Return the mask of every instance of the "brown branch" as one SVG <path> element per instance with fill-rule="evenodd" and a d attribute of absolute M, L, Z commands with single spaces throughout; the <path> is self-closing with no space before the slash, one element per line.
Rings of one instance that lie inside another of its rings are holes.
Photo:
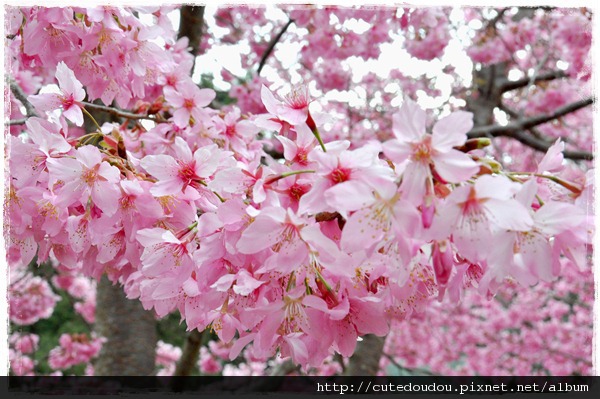
<path fill-rule="evenodd" d="M 257 73 L 259 76 L 265 64 L 267 59 L 273 51 L 275 46 L 279 41 L 283 35 L 294 21 L 293 19 L 289 19 L 288 21 L 279 32 L 271 41 L 268 47 L 265 51 L 262 56 L 257 70 Z"/>
<path fill-rule="evenodd" d="M 154 121 L 155 122 L 161 122 L 157 118 L 146 115 L 142 115 L 133 113 L 115 108 L 102 105 L 85 102 L 80 102 L 86 107 L 95 110 L 106 112 L 115 116 L 133 120 L 141 120 L 141 119 Z"/>
<path fill-rule="evenodd" d="M 556 79 L 563 78 L 567 76 L 564 71 L 552 71 L 537 75 L 532 82 L 530 77 L 527 77 L 513 81 L 506 80 L 500 84 L 500 88 L 499 89 L 501 93 L 507 92 L 528 86 L 533 83 L 534 84 L 541 82 L 554 80 Z"/>
<path fill-rule="evenodd" d="M 27 117 L 35 116 L 39 118 L 39 115 L 32 104 L 31 104 L 27 98 L 27 96 L 17 82 L 12 77 L 8 77 L 9 84 L 11 91 L 17 100 L 19 100 L 25 108 Z"/>
<path fill-rule="evenodd" d="M 504 126 L 498 125 L 490 125 L 473 128 L 468 134 L 468 138 L 485 137 L 497 137 L 501 136 L 513 138 L 526 145 L 536 150 L 546 152 L 553 143 L 534 137 L 524 131 L 554 120 L 593 104 L 595 100 L 594 98 L 588 98 L 565 106 L 555 110 L 552 114 L 539 115 L 512 122 Z M 575 160 L 593 160 L 593 154 L 585 151 L 564 151 L 563 155 L 567 158 Z"/>
<path fill-rule="evenodd" d="M 194 66 L 195 64 L 195 58 L 199 51 L 204 23 L 204 16 L 205 6 L 197 6 L 183 5 L 180 10 L 180 25 L 178 34 L 178 38 L 187 37 L 189 41 L 189 47 L 192 47 L 190 52 L 194 57 Z M 194 68 L 192 66 L 192 74 Z"/>

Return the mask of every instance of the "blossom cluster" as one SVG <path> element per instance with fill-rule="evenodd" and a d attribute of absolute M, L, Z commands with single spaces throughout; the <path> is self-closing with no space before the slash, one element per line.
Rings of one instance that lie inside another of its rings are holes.
<path fill-rule="evenodd" d="M 407 320 L 396 322 L 386 341 L 386 353 L 390 354 L 396 365 L 392 364 L 388 357 L 382 357 L 381 370 L 390 373 L 398 365 L 410 370 L 418 370 L 441 375 L 589 375 L 593 374 L 592 355 L 594 287 L 591 270 L 581 272 L 567 263 L 560 278 L 552 282 L 544 282 L 534 287 L 523 287 L 513 283 L 502 287 L 494 300 L 488 301 L 478 296 L 470 295 L 456 308 L 449 308 L 439 303 L 433 304 L 425 312 Z M 414 342 L 427 342 L 415 348 Z"/>
<path fill-rule="evenodd" d="M 20 13 L 25 27 L 11 41 L 12 64 L 34 68 L 53 65 L 60 94 L 30 93 L 28 99 L 41 116 L 29 118 L 22 129 L 13 128 L 8 143 L 10 177 L 6 180 L 9 260 L 15 266 L 55 259 L 61 267 L 98 279 L 104 274 L 123 285 L 126 294 L 162 317 L 177 309 L 189 329 L 212 329 L 224 343 L 232 343 L 228 356 L 233 360 L 250 342 L 253 359 L 267 359 L 277 352 L 305 367 L 318 366 L 335 352 L 347 358 L 354 352 L 358 337 L 365 334 L 387 335 L 392 322 L 426 309 L 434 298 L 458 303 L 468 290 L 492 297 L 508 277 L 525 286 L 555 279 L 561 272 L 563 257 L 585 270 L 591 242 L 591 216 L 587 213 L 592 180 L 582 172 L 577 181 L 563 177 L 563 141 L 556 141 L 533 173 L 507 172 L 481 149 L 490 143 L 488 139 L 466 139 L 473 126 L 473 114 L 463 111 L 450 113 L 430 126 L 426 112 L 408 98 L 390 117 L 393 137 L 382 142 L 373 138 L 359 143 L 322 136 L 321 116 L 311 107 L 310 89 L 302 84 L 281 96 L 264 86 L 252 94 L 261 98 L 265 111 L 250 115 L 233 106 L 219 111 L 209 107 L 217 94 L 211 89 L 198 87 L 189 76 L 185 52 L 171 43 L 163 49 L 148 40 L 168 30 L 159 24 L 155 29 L 145 26 L 130 13 L 120 9 L 33 9 Z M 106 123 L 82 135 L 80 127 L 94 105 L 84 102 L 85 97 L 133 109 L 138 117 L 153 121 L 149 128 L 130 118 L 128 123 Z M 54 368 L 66 368 L 98 354 L 99 339 L 66 335 L 50 357 Z M 26 322 L 45 315 L 16 301 L 10 308 Z M 45 301 L 53 300 L 40 281 L 35 287 L 15 285 L 13 296 L 37 290 Z M 208 362 L 200 366 L 209 372 L 218 368 Z M 78 287 L 65 281 L 65 287 L 76 292 Z M 273 148 L 281 148 L 281 157 L 273 156 Z"/>

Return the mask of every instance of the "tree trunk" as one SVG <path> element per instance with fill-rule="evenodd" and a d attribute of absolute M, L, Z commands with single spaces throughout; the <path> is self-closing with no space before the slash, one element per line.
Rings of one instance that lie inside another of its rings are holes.
<path fill-rule="evenodd" d="M 184 37 L 188 37 L 189 41 L 190 52 L 194 57 L 194 66 L 196 57 L 200 52 L 200 47 L 203 30 L 205 6 L 197 6 L 183 5 L 180 10 L 180 25 L 178 35 L 178 39 Z"/>
<path fill-rule="evenodd" d="M 95 364 L 95 375 L 104 376 L 136 376 L 153 375 L 155 371 L 155 350 L 157 341 L 156 322 L 153 314 L 143 309 L 141 303 L 137 300 L 128 300 L 119 284 L 114 285 L 104 276 L 97 287 L 97 304 L 95 325 L 97 333 L 107 339 Z"/>
<path fill-rule="evenodd" d="M 204 343 L 206 334 L 205 332 L 201 332 L 196 329 L 188 334 L 182 351 L 182 355 L 176 367 L 174 374 L 174 376 L 188 376 L 192 374 L 198 362 L 200 349 Z"/>
<path fill-rule="evenodd" d="M 354 353 L 350 358 L 347 366 L 343 375 L 350 376 L 375 376 L 379 370 L 379 363 L 382 356 L 385 341 L 385 337 L 379 337 L 375 335 L 369 334 L 362 337 L 363 340 L 357 343 L 357 347 Z"/>

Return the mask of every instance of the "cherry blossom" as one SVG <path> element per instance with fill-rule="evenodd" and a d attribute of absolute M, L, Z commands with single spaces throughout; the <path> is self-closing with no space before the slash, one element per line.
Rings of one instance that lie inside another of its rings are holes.
<path fill-rule="evenodd" d="M 48 93 L 31 96 L 28 98 L 40 111 L 49 111 L 61 108 L 63 109 L 63 115 L 72 122 L 79 126 L 83 125 L 83 117 L 81 101 L 85 98 L 86 94 L 80 81 L 77 80 L 72 70 L 68 68 L 64 62 L 59 62 L 56 68 L 56 78 L 59 83 L 59 87 L 61 90 L 61 95 Z"/>

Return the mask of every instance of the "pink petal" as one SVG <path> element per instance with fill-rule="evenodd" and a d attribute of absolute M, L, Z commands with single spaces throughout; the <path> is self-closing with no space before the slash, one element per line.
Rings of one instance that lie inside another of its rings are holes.
<path fill-rule="evenodd" d="M 185 127 L 189 125 L 190 121 L 190 117 L 191 115 L 189 110 L 185 108 L 179 108 L 174 112 L 173 116 L 173 120 L 175 124 L 179 127 Z"/>
<path fill-rule="evenodd" d="M 385 336 L 389 331 L 389 327 L 380 298 L 371 297 L 367 297 L 359 300 L 352 300 L 351 306 L 356 309 L 352 313 L 352 318 L 357 330 L 359 334 L 374 334 L 378 336 Z"/>
<path fill-rule="evenodd" d="M 244 347 L 248 344 L 256 337 L 256 333 L 253 333 L 246 335 L 237 339 L 232 346 L 229 353 L 229 358 L 231 361 L 237 358 Z"/>
<path fill-rule="evenodd" d="M 184 99 L 182 95 L 177 92 L 173 87 L 167 86 L 163 88 L 163 90 L 165 98 L 166 101 L 171 105 L 176 108 L 180 108 L 183 107 L 184 103 Z"/>
<path fill-rule="evenodd" d="M 500 200 L 512 198 L 520 189 L 521 186 L 517 183 L 511 181 L 506 177 L 498 175 L 493 176 L 491 175 L 483 175 L 476 180 L 475 187 L 478 198 L 495 198 Z"/>
<path fill-rule="evenodd" d="M 430 174 L 428 166 L 421 163 L 410 162 L 407 166 L 403 174 L 402 181 L 400 188 L 404 199 L 417 206 L 422 203 L 426 192 L 426 182 Z"/>
<path fill-rule="evenodd" d="M 179 166 L 174 158 L 168 155 L 161 154 L 159 155 L 149 155 L 143 158 L 140 163 L 143 168 L 149 173 L 153 176 L 160 180 L 171 180 L 177 178 L 177 171 Z"/>
<path fill-rule="evenodd" d="M 75 101 L 82 101 L 85 97 L 85 92 L 82 85 L 79 80 L 75 77 L 74 72 L 62 61 L 58 63 L 56 70 L 56 77 L 59 83 L 59 87 L 65 95 L 72 95 Z"/>
<path fill-rule="evenodd" d="M 227 292 L 231 287 L 236 278 L 236 274 L 226 274 L 218 279 L 217 281 L 210 286 L 210 288 L 215 289 L 218 291 L 223 292 Z"/>
<path fill-rule="evenodd" d="M 435 169 L 442 179 L 443 179 L 447 182 L 456 183 L 465 181 L 472 177 L 479 169 L 477 163 L 464 153 L 452 149 L 445 153 L 436 154 L 432 157 L 435 167 Z"/>
<path fill-rule="evenodd" d="M 279 117 L 283 120 L 289 123 L 294 126 L 301 124 L 306 122 L 308 117 L 308 108 L 296 109 L 291 108 L 284 105 L 279 106 Z"/>
<path fill-rule="evenodd" d="M 33 95 L 29 95 L 28 99 L 34 107 L 43 112 L 55 110 L 61 108 L 62 102 L 59 95 L 54 93 L 42 93 L 44 94 Z"/>
<path fill-rule="evenodd" d="M 200 89 L 194 96 L 195 107 L 205 107 L 209 105 L 214 99 L 216 97 L 216 93 L 214 90 L 207 88 L 203 89 Z"/>
<path fill-rule="evenodd" d="M 71 182 L 79 179 L 82 172 L 82 166 L 80 162 L 76 159 L 68 158 L 48 158 L 47 161 L 47 166 L 53 183 L 59 180 L 67 182 Z"/>
<path fill-rule="evenodd" d="M 537 169 L 537 173 L 550 172 L 555 173 L 560 171 L 564 168 L 563 164 L 564 158 L 563 153 L 565 146 L 564 142 L 559 138 L 549 149 L 541 161 Z"/>
<path fill-rule="evenodd" d="M 393 131 L 397 139 L 401 141 L 418 141 L 426 132 L 426 113 L 416 103 L 409 99 L 405 99 L 404 103 L 398 112 L 393 115 Z"/>
<path fill-rule="evenodd" d="M 283 136 L 278 135 L 274 137 L 280 141 L 283 147 L 284 151 L 284 158 L 289 161 L 293 161 L 296 156 L 298 149 L 298 147 L 296 143 L 288 138 Z"/>
<path fill-rule="evenodd" d="M 246 296 L 250 294 L 257 288 L 266 283 L 262 281 L 256 279 L 246 270 L 243 269 L 238 273 L 236 283 L 233 287 L 234 292 L 239 295 Z"/>
<path fill-rule="evenodd" d="M 335 341 L 337 345 L 338 352 L 345 357 L 349 357 L 353 354 L 357 344 L 357 340 L 358 336 L 355 329 L 354 325 L 353 325 L 346 321 L 341 321 L 336 323 L 335 336 Z"/>
<path fill-rule="evenodd" d="M 472 129 L 473 125 L 473 113 L 462 111 L 457 111 L 439 120 L 434 126 L 432 130 L 433 135 L 432 140 L 433 147 L 439 151 L 446 152 L 454 147 L 463 145 L 467 138 L 466 133 Z"/>
<path fill-rule="evenodd" d="M 158 197 L 172 195 L 181 194 L 183 187 L 183 183 L 175 179 L 170 179 L 168 180 L 162 180 L 154 184 L 154 185 L 150 190 L 150 192 L 153 196 Z"/>
<path fill-rule="evenodd" d="M 348 212 L 363 208 L 373 203 L 375 199 L 371 188 L 366 184 L 360 181 L 352 180 L 337 184 L 325 191 L 324 196 L 328 205 L 345 214 Z"/>
<path fill-rule="evenodd" d="M 100 152 L 97 147 L 90 145 L 85 145 L 77 149 L 76 158 L 87 168 L 93 168 L 102 161 L 102 156 Z"/>
<path fill-rule="evenodd" d="M 95 205 L 103 211 L 106 215 L 110 216 L 115 214 L 117 210 L 119 205 L 117 200 L 119 197 L 120 193 L 116 186 L 116 185 L 106 182 L 100 182 L 95 184 L 92 190 L 92 198 Z"/>
<path fill-rule="evenodd" d="M 187 142 L 181 137 L 179 136 L 175 137 L 174 147 L 173 145 L 175 151 L 176 159 L 182 161 L 186 162 L 190 162 L 193 157 L 192 152 Z"/>
<path fill-rule="evenodd" d="M 236 246 L 241 253 L 248 254 L 253 254 L 270 247 L 281 240 L 281 234 L 284 230 L 284 226 L 267 215 L 260 214 L 246 229 L 242 234 Z"/>
<path fill-rule="evenodd" d="M 400 163 L 408 159 L 412 153 L 412 149 L 409 143 L 405 141 L 401 141 L 396 139 L 386 141 L 383 145 L 383 152 L 387 158 L 396 163 Z"/>
<path fill-rule="evenodd" d="M 275 97 L 273 93 L 264 85 L 262 85 L 261 90 L 261 99 L 264 105 L 268 112 L 273 115 L 278 115 L 277 107 L 281 104 Z"/>
<path fill-rule="evenodd" d="M 344 251 L 352 253 L 361 250 L 367 250 L 376 243 L 380 241 L 384 234 L 380 227 L 375 219 L 372 209 L 362 209 L 352 214 L 347 220 L 342 233 L 341 246 Z"/>
<path fill-rule="evenodd" d="M 574 230 L 584 226 L 586 217 L 581 209 L 571 204 L 549 201 L 536 212 L 534 217 L 541 231 L 549 235 L 556 235 L 568 230 Z"/>
<path fill-rule="evenodd" d="M 483 206 L 488 215 L 497 226 L 510 230 L 517 231 L 527 231 L 532 227 L 533 221 L 528 210 L 517 201 L 513 199 L 504 201 L 491 198 L 486 201 Z"/>
<path fill-rule="evenodd" d="M 295 241 L 285 243 L 278 252 L 275 253 L 263 262 L 263 265 L 256 270 L 257 273 L 266 273 L 273 270 L 277 270 L 278 273 L 287 274 L 297 269 L 308 261 L 308 253 L 307 246 L 302 240 L 293 240 Z"/>
<path fill-rule="evenodd" d="M 74 105 L 63 111 L 63 115 L 77 126 L 82 126 L 84 121 L 83 114 L 81 109 L 78 105 Z"/>

